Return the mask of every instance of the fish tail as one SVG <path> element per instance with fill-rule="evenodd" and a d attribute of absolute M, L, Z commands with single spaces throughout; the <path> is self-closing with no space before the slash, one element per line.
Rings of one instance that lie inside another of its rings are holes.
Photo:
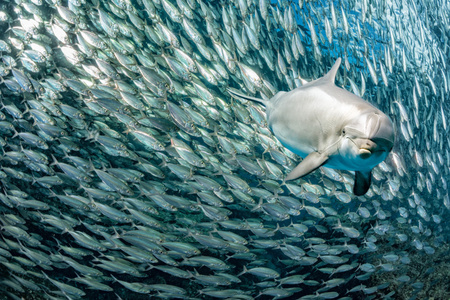
<path fill-rule="evenodd" d="M 263 99 L 249 96 L 245 95 L 242 94 L 237 92 L 234 89 L 228 88 L 227 87 L 227 91 L 231 94 L 232 97 L 239 99 L 247 100 L 252 101 L 258 102 L 264 104 L 262 105 L 266 105 L 267 103 L 267 101 Z"/>

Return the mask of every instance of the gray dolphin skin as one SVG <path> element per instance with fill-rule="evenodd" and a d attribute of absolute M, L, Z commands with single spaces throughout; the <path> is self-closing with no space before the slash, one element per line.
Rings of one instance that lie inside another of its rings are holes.
<path fill-rule="evenodd" d="M 341 62 L 339 57 L 329 72 L 321 78 L 308 83 L 289 92 L 279 92 L 268 101 L 246 96 L 229 89 L 230 94 L 236 97 L 263 103 L 266 107 L 266 116 L 269 127 L 282 145 L 304 159 L 286 176 L 285 181 L 300 178 L 323 166 L 335 169 L 355 171 L 354 194 L 358 196 L 363 195 L 368 191 L 371 183 L 371 170 L 385 159 L 393 147 L 395 138 L 393 123 L 384 113 L 359 97 L 335 85 L 335 78 Z"/>

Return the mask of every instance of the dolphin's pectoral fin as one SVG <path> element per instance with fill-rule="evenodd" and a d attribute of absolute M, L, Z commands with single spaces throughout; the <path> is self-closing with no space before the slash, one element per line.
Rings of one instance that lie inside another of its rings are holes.
<path fill-rule="evenodd" d="M 284 181 L 286 181 L 296 179 L 304 176 L 315 170 L 324 164 L 325 164 L 329 157 L 325 154 L 321 154 L 317 152 L 312 152 L 300 162 L 300 164 L 295 167 L 288 175 L 285 179 Z"/>
<path fill-rule="evenodd" d="M 365 194 L 368 190 L 370 188 L 371 182 L 371 171 L 372 170 L 364 172 L 360 171 L 355 171 L 355 181 L 354 185 L 353 192 L 356 196 L 361 196 Z"/>

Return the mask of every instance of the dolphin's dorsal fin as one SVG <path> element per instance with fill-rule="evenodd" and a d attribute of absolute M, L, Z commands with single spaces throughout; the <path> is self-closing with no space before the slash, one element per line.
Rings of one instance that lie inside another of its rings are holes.
<path fill-rule="evenodd" d="M 336 75 L 341 63 L 341 58 L 338 58 L 333 66 L 328 73 L 324 76 L 323 76 L 322 80 L 323 80 L 330 83 L 334 84 Z"/>

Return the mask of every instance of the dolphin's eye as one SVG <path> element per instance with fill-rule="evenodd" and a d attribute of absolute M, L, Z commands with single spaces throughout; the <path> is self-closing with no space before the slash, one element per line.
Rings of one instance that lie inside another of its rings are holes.
<path fill-rule="evenodd" d="M 345 127 L 342 131 L 342 134 L 345 135 L 346 131 L 345 132 Z"/>

